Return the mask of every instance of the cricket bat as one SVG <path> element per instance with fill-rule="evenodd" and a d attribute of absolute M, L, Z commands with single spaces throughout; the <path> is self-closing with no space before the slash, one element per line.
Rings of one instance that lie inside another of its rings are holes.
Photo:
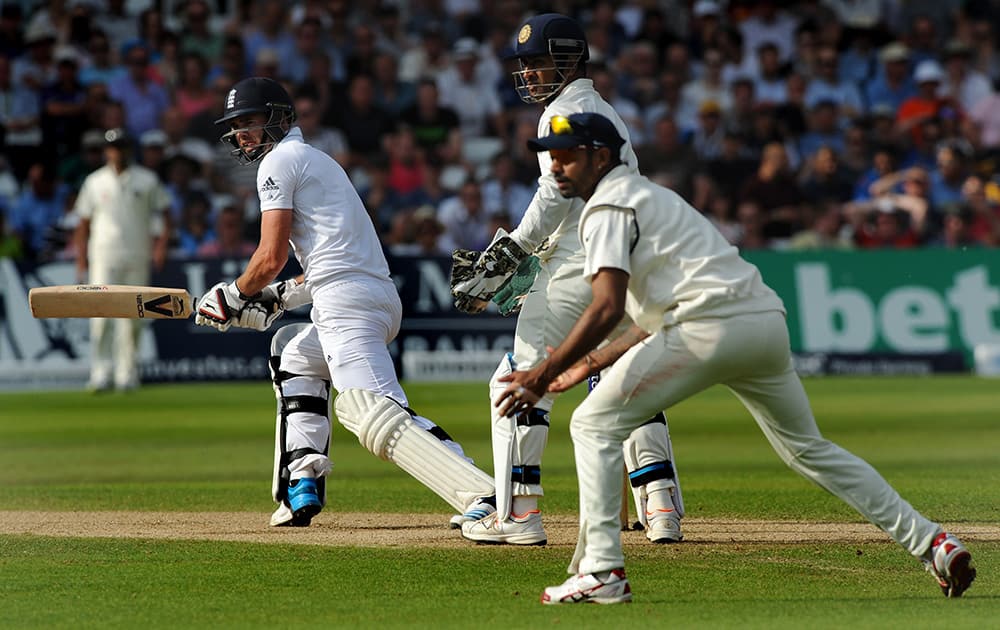
<path fill-rule="evenodd" d="M 117 318 L 140 319 L 184 319 L 191 315 L 193 308 L 191 296 L 185 289 L 121 285 L 61 285 L 34 288 L 29 291 L 29 304 L 34 318 Z"/>

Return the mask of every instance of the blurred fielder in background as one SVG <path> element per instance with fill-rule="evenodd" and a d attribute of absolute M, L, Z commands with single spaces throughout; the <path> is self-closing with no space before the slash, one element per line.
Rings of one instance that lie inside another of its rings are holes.
<path fill-rule="evenodd" d="M 149 285 L 151 271 L 150 263 L 159 270 L 166 260 L 170 231 L 169 212 L 170 198 L 156 173 L 132 161 L 133 139 L 118 127 L 105 132 L 105 165 L 86 177 L 75 203 L 74 213 L 79 220 L 74 236 L 78 279 L 94 284 Z M 143 320 L 94 318 L 91 322 L 91 371 L 88 389 L 95 392 L 109 390 L 112 385 L 121 392 L 138 387 L 137 352 Z"/>
<path fill-rule="evenodd" d="M 289 95 L 275 80 L 251 77 L 237 83 L 227 95 L 223 117 L 216 122 L 231 127 L 222 138 L 233 145 L 232 156 L 245 163 L 260 162 L 256 181 L 262 210 L 260 242 L 243 273 L 233 282 L 214 285 L 198 303 L 197 323 L 225 331 L 232 325 L 264 330 L 286 310 L 312 302 L 312 324 L 282 328 L 274 337 L 270 362 L 278 407 L 273 494 L 278 507 L 271 519 L 271 525 L 307 526 L 325 503 L 325 478 L 332 467 L 328 455 L 330 434 L 329 397 L 331 384 L 339 393 L 334 404 L 338 418 L 372 453 L 395 463 L 444 499 L 460 514 L 469 510 L 479 497 L 493 495 L 493 478 L 477 469 L 444 430 L 412 411 L 397 379 L 387 346 L 400 328 L 402 307 L 371 220 L 344 170 L 332 158 L 304 142 Z M 304 272 L 299 278 L 273 282 L 287 262 L 290 243 Z"/>
<path fill-rule="evenodd" d="M 615 123 L 595 113 L 552 118 L 549 133 L 528 143 L 531 149 L 551 155 L 551 171 L 562 195 L 587 201 L 578 226 L 586 258 L 582 273 L 592 286 L 593 300 L 560 346 L 533 370 L 515 372 L 502 378 L 507 387 L 497 399 L 498 412 L 513 416 L 527 412 L 549 392 L 561 392 L 581 381 L 595 368 L 610 367 L 601 381 L 574 411 L 570 426 L 580 487 L 581 531 L 566 583 L 543 590 L 542 603 L 615 603 L 631 601 L 631 589 L 625 574 L 618 520 L 621 492 L 622 442 L 655 411 L 668 408 L 713 385 L 725 384 L 746 406 L 781 459 L 795 470 L 849 504 L 922 562 L 935 577 L 946 596 L 959 597 L 976 578 L 970 554 L 958 539 L 918 513 L 867 463 L 824 438 L 819 431 L 804 390 L 792 364 L 783 302 L 763 281 L 757 268 L 743 260 L 710 222 L 675 193 L 649 181 L 621 163 L 619 147 L 625 143 Z M 593 351 L 627 313 L 635 323 L 632 332 L 600 350 Z"/>
<path fill-rule="evenodd" d="M 582 275 L 584 257 L 576 230 L 583 202 L 562 197 L 549 170 L 548 154 L 539 153 L 539 187 L 518 227 L 509 235 L 500 231 L 484 252 L 455 251 L 451 285 L 460 311 L 479 313 L 492 298 L 506 315 L 519 310 L 514 347 L 502 360 L 490 383 L 491 402 L 505 389 L 500 379 L 516 369 L 530 369 L 545 359 L 547 346 L 559 345 L 591 300 L 590 287 Z M 507 418 L 491 406 L 494 470 L 497 486 L 496 514 L 470 513 L 462 528 L 463 536 L 476 542 L 533 545 L 547 542 L 537 502 L 542 493 L 541 461 L 549 429 L 549 414 L 556 396 L 547 394 L 534 409 Z M 586 76 L 588 46 L 582 27 L 571 18 L 557 14 L 541 14 L 530 19 L 519 29 L 514 54 L 523 68 L 514 74 L 517 92 L 526 103 L 547 103 L 537 133 L 545 133 L 550 118 L 578 112 L 599 112 L 611 119 L 626 140 L 620 147 L 620 160 L 631 172 L 639 169 L 624 122 L 607 102 L 602 99 Z M 683 506 L 674 471 L 672 450 L 664 414 L 655 411 L 633 431 L 624 445 L 625 460 L 639 518 L 650 541 L 661 543 L 680 542 Z M 623 328 L 610 333 L 614 338 Z"/>

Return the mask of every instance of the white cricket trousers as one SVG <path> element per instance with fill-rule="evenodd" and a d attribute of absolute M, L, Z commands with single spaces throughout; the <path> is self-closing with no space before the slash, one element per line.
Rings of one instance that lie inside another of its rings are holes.
<path fill-rule="evenodd" d="M 320 377 L 331 381 L 333 388 L 339 392 L 349 388 L 361 388 L 393 399 L 408 407 L 406 396 L 397 378 L 392 359 L 387 346 L 397 335 L 401 324 L 402 308 L 398 294 L 391 281 L 358 278 L 314 289 L 311 316 L 313 323 L 286 345 L 282 353 L 280 369 L 294 374 Z"/>
<path fill-rule="evenodd" d="M 134 388 L 139 382 L 137 367 L 137 350 L 144 321 L 139 319 L 123 319 L 93 318 L 90 324 L 91 346 L 91 361 L 90 386 L 97 388 L 109 387 L 113 383 L 118 389 Z M 149 258 L 137 258 L 132 261 L 90 261 L 88 281 L 92 284 L 120 284 L 144 286 L 150 284 Z"/>
<path fill-rule="evenodd" d="M 570 430 L 574 445 L 580 495 L 580 531 L 569 573 L 595 573 L 625 566 L 620 537 L 622 443 L 630 432 L 654 413 L 667 408 L 715 384 L 725 384 L 748 409 L 781 459 L 796 471 L 845 501 L 916 557 L 926 551 L 941 528 L 918 513 L 865 461 L 823 438 L 815 422 L 805 391 L 792 367 L 786 323 L 782 313 L 775 311 L 724 318 L 696 320 L 662 329 L 634 347 L 616 362 L 572 415 Z"/>

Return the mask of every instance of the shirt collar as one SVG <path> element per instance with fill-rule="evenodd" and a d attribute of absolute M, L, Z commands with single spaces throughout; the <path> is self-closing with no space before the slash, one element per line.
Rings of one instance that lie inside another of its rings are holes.
<path fill-rule="evenodd" d="M 293 142 L 304 142 L 303 134 L 298 126 L 293 126 L 283 139 L 278 143 Z"/>
<path fill-rule="evenodd" d="M 593 81 L 588 78 L 577 78 L 565 86 L 555 100 L 563 97 L 572 98 L 575 94 L 586 91 L 593 91 Z"/>

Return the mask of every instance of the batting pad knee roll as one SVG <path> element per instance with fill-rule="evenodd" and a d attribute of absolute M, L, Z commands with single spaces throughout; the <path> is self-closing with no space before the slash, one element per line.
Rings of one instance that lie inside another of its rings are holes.
<path fill-rule="evenodd" d="M 461 514 L 478 498 L 493 495 L 495 486 L 492 478 L 477 468 L 427 431 L 417 425 L 408 411 L 393 400 L 362 389 L 347 389 L 338 395 L 334 403 L 335 411 L 340 422 L 357 436 L 362 445 L 381 459 L 391 461 L 435 493 Z"/>

